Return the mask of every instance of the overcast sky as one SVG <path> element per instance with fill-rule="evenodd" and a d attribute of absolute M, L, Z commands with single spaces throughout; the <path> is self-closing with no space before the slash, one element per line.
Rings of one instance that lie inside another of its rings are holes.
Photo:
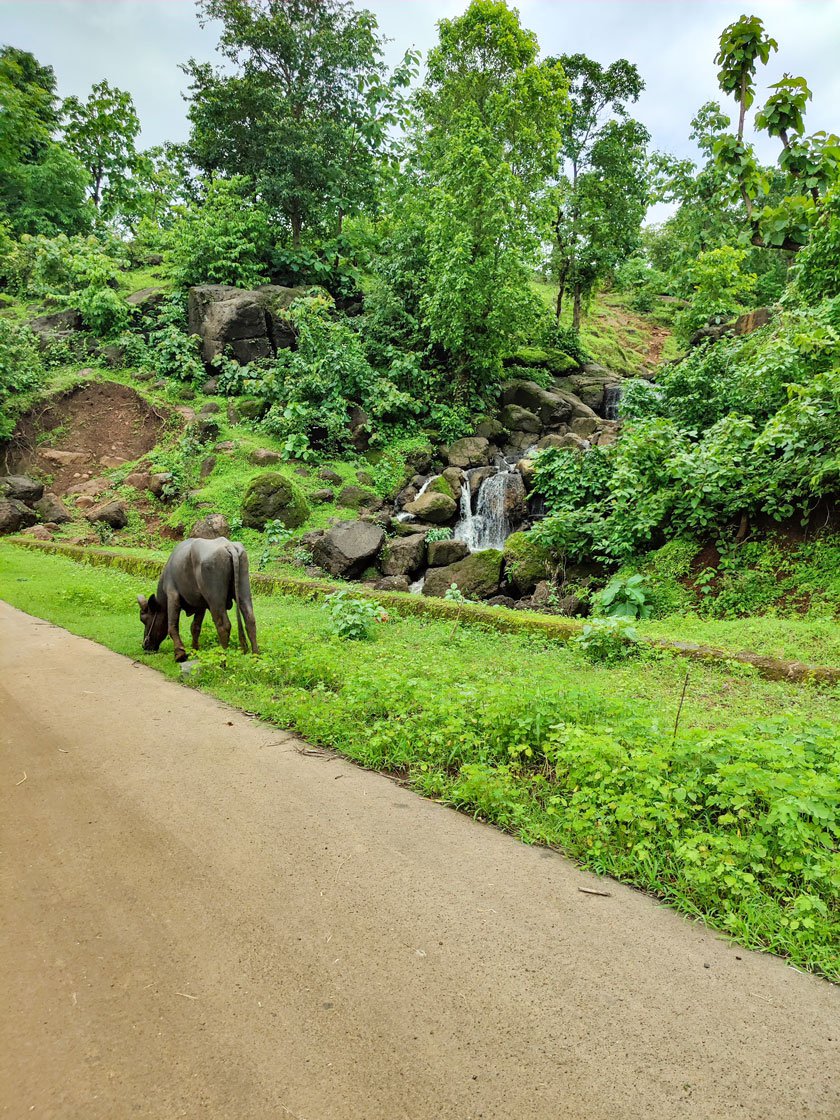
<path fill-rule="evenodd" d="M 760 90 L 787 71 L 807 78 L 814 95 L 807 117 L 807 130 L 840 131 L 840 0 L 519 0 L 522 23 L 536 32 L 544 54 L 583 52 L 605 64 L 623 56 L 636 64 L 647 86 L 635 112 L 651 131 L 654 147 L 680 155 L 694 154 L 688 136 L 690 119 L 702 103 L 718 96 L 713 59 L 722 27 L 744 13 L 760 15 L 768 32 L 779 41 L 779 49 L 759 76 Z M 185 79 L 178 66 L 190 57 L 215 59 L 216 33 L 199 28 L 192 0 L 0 0 L 0 40 L 34 52 L 40 61 L 54 66 L 61 95 L 86 95 L 92 83 L 103 78 L 132 93 L 141 119 L 143 146 L 186 138 Z M 435 21 L 462 13 L 468 0 L 369 0 L 363 5 L 376 13 L 382 33 L 389 38 L 388 57 L 395 60 L 409 45 L 426 52 L 436 41 Z M 772 144 L 760 148 L 767 160 L 776 154 Z"/>

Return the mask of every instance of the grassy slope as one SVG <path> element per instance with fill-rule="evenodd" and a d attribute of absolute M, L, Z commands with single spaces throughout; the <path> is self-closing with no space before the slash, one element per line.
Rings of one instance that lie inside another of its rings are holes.
<path fill-rule="evenodd" d="M 375 642 L 345 643 L 328 635 L 320 606 L 287 597 L 259 598 L 256 609 L 264 655 L 258 662 L 233 652 L 222 670 L 212 628 L 207 627 L 200 683 L 215 694 L 371 766 L 402 774 L 418 789 L 478 813 L 530 841 L 560 846 L 593 868 L 648 888 L 689 914 L 699 914 L 751 945 L 787 953 L 800 964 L 834 975 L 831 920 L 818 911 L 801 926 L 797 899 L 831 895 L 823 876 L 807 884 L 792 873 L 772 872 L 783 885 L 743 880 L 739 847 L 768 815 L 764 798 L 782 797 L 796 821 L 802 811 L 791 792 L 801 786 L 815 812 L 828 812 L 824 791 L 834 756 L 826 747 L 804 757 L 793 736 L 824 744 L 840 713 L 838 691 L 797 688 L 718 668 L 693 666 L 676 742 L 671 738 L 686 671 L 685 663 L 662 655 L 612 668 L 588 665 L 575 650 L 538 640 L 406 616 L 378 628 Z M 88 569 L 61 558 L 25 552 L 0 544 L 0 594 L 13 604 L 177 676 L 168 642 L 157 658 L 141 655 L 134 595 L 148 586 L 121 572 Z M 685 812 L 674 782 L 724 789 L 736 772 L 744 783 L 742 821 L 722 825 L 725 800 Z M 545 730 L 556 724 L 581 740 L 576 765 L 592 769 L 582 777 L 549 756 Z M 795 769 L 774 794 L 750 789 L 752 753 L 768 734 L 763 780 L 781 766 Z M 814 859 L 814 837 L 794 835 L 791 852 Z M 700 827 L 700 871 L 682 850 Z M 625 823 L 620 808 L 633 796 L 632 826 Z M 714 733 L 708 746 L 696 744 L 696 735 Z M 627 835 L 630 828 L 643 828 L 642 842 Z M 610 792 L 618 780 L 625 783 L 623 794 Z"/>
<path fill-rule="evenodd" d="M 644 370 L 652 371 L 660 360 L 669 360 L 677 355 L 676 344 L 668 329 L 650 316 L 643 316 L 630 309 L 625 294 L 614 291 L 596 293 L 584 315 L 581 326 L 581 342 L 594 361 L 616 371 L 636 374 Z M 557 287 L 540 281 L 533 281 L 532 288 L 551 311 L 556 306 Z M 571 326 L 572 315 L 571 300 L 566 300 L 561 320 L 564 326 Z"/>

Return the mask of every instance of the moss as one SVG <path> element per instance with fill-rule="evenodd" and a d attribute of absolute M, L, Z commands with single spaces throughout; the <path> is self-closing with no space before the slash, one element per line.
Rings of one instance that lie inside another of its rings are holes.
<path fill-rule="evenodd" d="M 579 364 L 576 360 L 560 349 L 549 347 L 537 347 L 528 346 L 517 349 L 508 359 L 508 363 L 524 366 L 532 366 L 546 369 L 557 376 L 578 368 Z"/>
<path fill-rule="evenodd" d="M 262 529 L 269 520 L 280 520 L 286 528 L 297 528 L 305 522 L 309 515 L 309 507 L 303 492 L 293 480 L 278 472 L 266 472 L 255 477 L 247 488 L 242 504 L 242 520 L 246 527 Z"/>
<path fill-rule="evenodd" d="M 505 542 L 504 549 L 505 570 L 508 581 L 517 592 L 523 595 L 532 591 L 538 582 L 547 578 L 552 567 L 552 557 L 549 549 L 538 543 L 528 532 L 517 532 L 510 535 Z"/>
<path fill-rule="evenodd" d="M 442 494 L 455 501 L 455 494 L 448 480 L 442 474 L 431 482 L 428 487 L 426 492 L 433 492 Z"/>
<path fill-rule="evenodd" d="M 452 584 L 456 585 L 463 595 L 468 599 L 487 599 L 497 593 L 501 578 L 502 552 L 493 548 L 473 553 L 461 560 L 448 566 L 428 570 L 424 589 L 424 596 L 443 597 Z"/>

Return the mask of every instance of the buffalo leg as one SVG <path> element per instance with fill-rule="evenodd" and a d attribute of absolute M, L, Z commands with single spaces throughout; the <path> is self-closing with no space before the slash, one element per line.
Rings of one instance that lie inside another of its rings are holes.
<path fill-rule="evenodd" d="M 231 630 L 231 625 L 227 612 L 223 610 L 215 611 L 211 609 L 211 613 L 219 638 L 222 648 L 227 649 L 229 642 Z"/>
<path fill-rule="evenodd" d="M 181 610 L 179 596 L 175 594 L 168 597 L 167 605 L 168 623 L 168 633 L 173 642 L 176 662 L 182 662 L 187 660 L 187 653 L 181 639 L 179 631 L 179 621 Z"/>
<path fill-rule="evenodd" d="M 198 649 L 201 630 L 206 611 L 206 607 L 197 607 L 191 626 L 192 645 L 194 649 Z"/>
<path fill-rule="evenodd" d="M 260 651 L 257 643 L 255 618 L 252 604 L 249 596 L 243 596 L 240 605 L 241 614 L 242 614 L 253 654 L 259 654 Z"/>

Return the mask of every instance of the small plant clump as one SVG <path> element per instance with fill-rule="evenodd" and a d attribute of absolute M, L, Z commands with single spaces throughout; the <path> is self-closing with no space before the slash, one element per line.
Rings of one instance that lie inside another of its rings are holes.
<path fill-rule="evenodd" d="M 382 606 L 374 601 L 355 598 L 342 590 L 328 596 L 322 607 L 328 618 L 328 630 L 337 637 L 349 640 L 369 640 L 373 638 L 376 624 L 387 621 L 387 613 Z"/>

